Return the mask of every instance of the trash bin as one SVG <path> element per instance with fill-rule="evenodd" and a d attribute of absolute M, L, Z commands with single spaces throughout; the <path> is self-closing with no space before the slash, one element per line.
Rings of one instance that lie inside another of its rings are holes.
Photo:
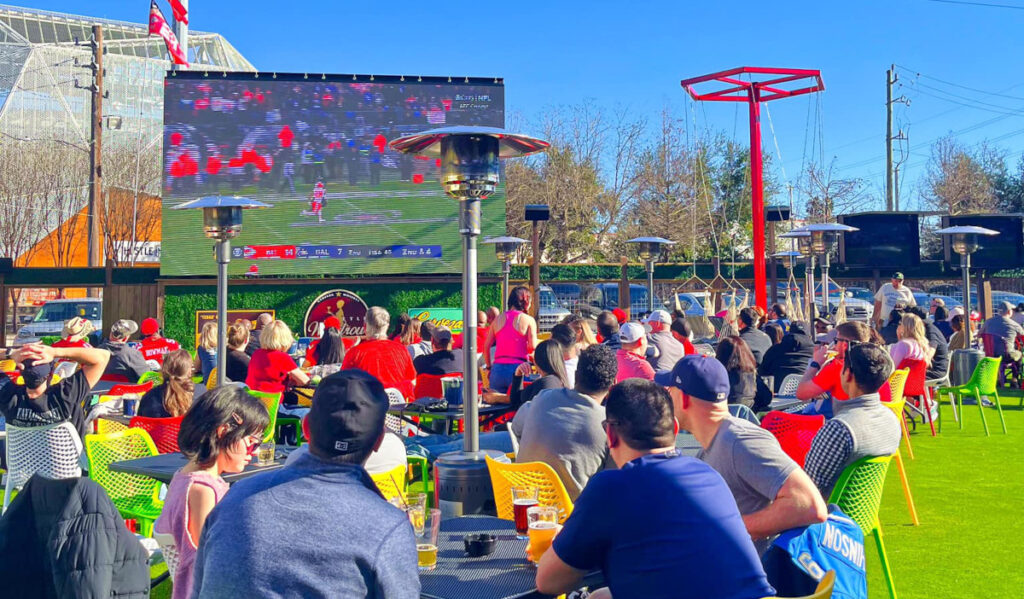
<path fill-rule="evenodd" d="M 950 374 L 950 382 L 951 386 L 957 386 L 962 385 L 968 382 L 977 366 L 985 356 L 983 351 L 975 349 L 961 349 L 952 351 Z"/>
<path fill-rule="evenodd" d="M 507 455 L 495 450 L 482 450 L 475 455 L 461 452 L 453 452 L 442 454 L 435 462 L 438 506 L 442 512 L 442 518 L 446 519 L 469 515 L 497 515 L 491 482 L 484 456 L 489 456 L 496 461 L 509 463 Z"/>

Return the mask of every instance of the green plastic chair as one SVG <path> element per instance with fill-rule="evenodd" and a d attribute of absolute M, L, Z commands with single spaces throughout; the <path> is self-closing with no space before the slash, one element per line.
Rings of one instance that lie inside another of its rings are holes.
<path fill-rule="evenodd" d="M 967 383 L 959 386 L 941 387 L 937 390 L 937 395 L 941 397 L 944 393 L 949 395 L 951 406 L 956 400 L 956 412 L 959 416 L 958 420 L 959 428 L 963 430 L 964 415 L 962 399 L 964 395 L 969 394 L 973 395 L 977 403 L 983 424 L 986 436 L 990 434 L 982 403 L 981 397 L 991 397 L 996 406 L 1004 435 L 1007 431 L 999 397 L 997 390 L 1001 359 L 997 357 L 986 357 L 981 360 Z M 939 416 L 939 431 L 942 427 L 941 409 Z"/>
<path fill-rule="evenodd" d="M 429 492 L 428 487 L 430 480 L 430 465 L 428 461 L 425 457 L 417 456 L 407 456 L 407 460 L 408 466 L 413 476 L 409 476 L 407 483 L 407 487 L 413 480 L 417 469 L 423 486 L 423 492 L 427 497 L 427 507 L 434 507 L 433 503 L 433 494 Z"/>
<path fill-rule="evenodd" d="M 277 417 L 280 404 L 281 394 L 257 391 L 249 389 L 247 393 L 260 401 L 267 410 L 269 417 L 269 422 L 264 432 L 263 438 L 263 442 L 268 442 L 275 438 L 277 430 Z"/>
<path fill-rule="evenodd" d="M 829 502 L 838 505 L 843 512 L 858 524 L 866 537 L 870 532 L 874 536 L 890 598 L 897 599 L 894 581 L 883 543 L 881 528 L 878 516 L 886 475 L 892 456 L 862 458 L 847 467 L 841 475 L 830 495 Z"/>
<path fill-rule="evenodd" d="M 161 372 L 155 371 L 149 371 L 141 375 L 137 383 L 138 384 L 144 384 L 151 381 L 157 386 L 163 384 L 163 377 Z"/>
<path fill-rule="evenodd" d="M 149 434 L 141 428 L 130 428 L 120 432 L 86 435 L 84 442 L 89 464 L 89 477 L 102 486 L 125 519 L 137 519 L 141 534 L 152 537 L 152 525 L 162 511 L 163 501 L 159 499 L 160 482 L 147 476 L 110 471 L 109 465 L 114 462 L 158 455 L 157 449 Z"/>

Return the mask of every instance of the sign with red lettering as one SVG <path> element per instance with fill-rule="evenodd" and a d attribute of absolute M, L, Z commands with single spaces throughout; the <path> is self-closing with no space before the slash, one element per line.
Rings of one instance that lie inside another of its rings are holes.
<path fill-rule="evenodd" d="M 304 336 L 313 336 L 317 328 L 317 324 L 332 316 L 338 318 L 341 323 L 341 334 L 345 337 L 362 337 L 365 333 L 365 318 L 368 311 L 368 306 L 358 295 L 350 291 L 342 289 L 337 289 L 323 293 L 314 300 L 307 311 L 304 321 Z"/>

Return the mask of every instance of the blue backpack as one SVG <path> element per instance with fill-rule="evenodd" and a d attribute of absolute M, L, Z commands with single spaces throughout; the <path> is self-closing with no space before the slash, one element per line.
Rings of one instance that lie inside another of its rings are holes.
<path fill-rule="evenodd" d="M 867 599 L 864 536 L 858 524 L 846 516 L 835 504 L 829 506 L 829 514 L 826 522 L 788 530 L 778 536 L 763 557 L 762 561 L 769 580 L 780 596 L 801 596 L 813 593 L 818 583 L 830 569 L 837 573 L 832 597 L 836 599 Z"/>

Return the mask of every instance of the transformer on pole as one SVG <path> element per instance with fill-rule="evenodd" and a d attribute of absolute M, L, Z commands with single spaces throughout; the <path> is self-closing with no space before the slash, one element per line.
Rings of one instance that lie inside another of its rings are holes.
<path fill-rule="evenodd" d="M 761 148 L 760 113 L 760 103 L 824 90 L 824 84 L 819 70 L 752 67 L 739 67 L 724 71 L 682 80 L 681 85 L 694 100 L 703 101 L 746 102 L 749 106 L 751 185 L 752 201 L 754 290 L 756 305 L 767 310 L 765 240 L 765 221 L 763 191 L 763 161 Z M 727 86 L 716 90 L 700 93 L 694 87 L 707 82 L 716 82 Z M 748 80 L 739 79 L 746 74 Z"/>

